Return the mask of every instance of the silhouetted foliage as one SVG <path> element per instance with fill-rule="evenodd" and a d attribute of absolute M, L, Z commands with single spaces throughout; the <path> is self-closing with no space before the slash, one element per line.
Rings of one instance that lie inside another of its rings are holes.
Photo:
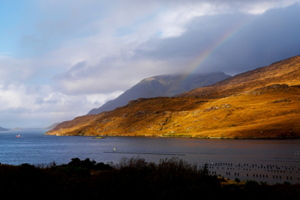
<path fill-rule="evenodd" d="M 245 184 L 245 188 L 251 190 L 259 188 L 260 184 L 256 181 L 251 180 L 247 180 Z"/>
<path fill-rule="evenodd" d="M 95 169 L 98 170 L 109 170 L 113 169 L 110 165 L 106 164 L 102 163 L 104 162 L 99 162 L 101 163 L 98 163 L 95 165 Z"/>
<path fill-rule="evenodd" d="M 82 160 L 77 158 L 73 158 L 70 163 L 61 165 L 51 164 L 45 167 L 40 167 L 28 164 L 23 164 L 19 166 L 4 165 L 0 163 L 0 193 L 14 199 L 30 197 L 32 199 L 43 198 L 50 199 L 122 199 L 195 199 L 219 199 L 229 197 L 234 200 L 237 199 L 300 199 L 299 195 L 300 191 L 300 184 L 279 184 L 271 186 L 266 184 L 260 184 L 255 181 L 247 181 L 245 185 L 220 185 L 222 179 L 215 176 L 210 176 L 207 166 L 201 169 L 195 164 L 190 164 L 177 158 L 163 159 L 157 164 L 152 162 L 146 162 L 144 158 L 124 158 L 118 163 L 112 164 L 97 163 L 88 159 Z"/>
<path fill-rule="evenodd" d="M 239 183 L 240 181 L 240 179 L 236 178 L 235 177 L 235 182 Z"/>
<path fill-rule="evenodd" d="M 286 181 L 282 184 L 289 185 L 291 185 L 291 183 Z"/>
<path fill-rule="evenodd" d="M 91 162 L 89 158 L 88 158 L 84 160 L 80 160 L 79 158 L 73 158 L 71 159 L 72 161 L 68 163 L 68 166 L 72 166 L 85 168 L 91 170 L 91 169 L 100 170 L 109 170 L 113 168 L 110 165 L 106 164 L 102 163 L 104 162 L 98 163 L 96 163 L 93 159 Z"/>

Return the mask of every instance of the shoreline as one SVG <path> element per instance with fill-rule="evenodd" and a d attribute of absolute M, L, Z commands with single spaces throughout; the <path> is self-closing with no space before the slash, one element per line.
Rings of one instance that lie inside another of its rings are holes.
<path fill-rule="evenodd" d="M 128 138 L 132 137 L 151 138 L 177 138 L 196 139 L 204 139 L 223 140 L 234 140 L 245 139 L 249 140 L 264 139 L 276 140 L 277 139 L 283 140 L 285 139 L 289 140 L 290 139 L 300 139 L 300 137 L 293 137 L 289 136 L 281 137 L 199 137 L 181 136 L 154 136 L 136 135 L 131 135 L 133 136 L 127 135 L 57 135 L 59 134 L 54 135 L 46 134 L 45 132 L 45 135 L 49 136 L 53 136 L 62 137 L 67 136 L 86 137 L 93 137 L 96 139 L 98 139 L 97 137 L 101 137 L 100 139 L 104 139 L 108 137 L 128 137 Z"/>

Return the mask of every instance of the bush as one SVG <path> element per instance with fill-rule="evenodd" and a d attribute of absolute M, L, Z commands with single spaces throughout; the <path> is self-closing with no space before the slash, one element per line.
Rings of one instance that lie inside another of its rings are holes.
<path fill-rule="evenodd" d="M 122 158 L 118 164 L 113 165 L 114 169 L 109 171 L 109 176 L 106 176 L 106 173 L 98 174 L 102 176 L 97 179 L 97 186 L 101 188 L 106 188 L 105 191 L 110 189 L 110 194 L 114 195 L 107 197 L 113 199 L 123 198 L 127 195 L 134 199 L 140 199 L 142 195 L 143 199 L 177 199 L 181 198 L 186 199 L 192 198 L 196 196 L 209 197 L 219 196 L 217 192 L 221 187 L 217 177 L 208 175 L 208 170 L 206 166 L 202 171 L 196 164 L 190 164 L 178 158 L 174 157 L 170 159 L 161 159 L 158 164 L 151 162 L 147 162 L 142 158 L 137 157 L 135 158 Z M 102 197 L 105 198 L 102 193 Z"/>
<path fill-rule="evenodd" d="M 106 164 L 102 163 L 104 162 L 98 163 L 96 163 L 93 159 L 92 161 L 88 158 L 84 160 L 80 160 L 79 158 L 73 158 L 71 159 L 72 161 L 68 163 L 68 166 L 72 166 L 84 168 L 91 170 L 93 169 L 98 170 L 109 170 L 113 168 L 110 165 Z"/>
<path fill-rule="evenodd" d="M 95 165 L 95 169 L 98 170 L 109 170 L 113 169 L 110 165 L 106 164 L 102 163 L 104 162 L 99 162 L 101 163 L 98 163 Z"/>
<path fill-rule="evenodd" d="M 286 181 L 282 184 L 287 185 L 291 185 L 291 183 Z"/>
<path fill-rule="evenodd" d="M 258 182 L 251 180 L 247 180 L 245 184 L 245 188 L 248 190 L 250 190 L 258 188 L 260 185 Z"/>
<path fill-rule="evenodd" d="M 200 199 L 220 199 L 226 196 L 233 200 L 242 199 L 249 200 L 299 199 L 300 189 L 300 184 L 296 184 L 292 185 L 287 182 L 283 184 L 274 185 L 260 184 L 255 181 L 247 180 L 244 186 L 237 184 L 220 185 L 220 180 L 215 176 L 209 175 L 207 167 L 203 169 L 198 169 L 197 165 L 190 164 L 177 158 L 164 159 L 157 163 L 147 162 L 143 159 L 138 157 L 130 159 L 124 158 L 117 164 L 111 166 L 106 164 L 100 163 L 95 164 L 93 161 L 87 160 L 74 159 L 68 164 L 46 168 L 38 168 L 29 164 L 23 164 L 19 166 L 0 165 L 0 192 L 3 196 L 8 195 L 14 199 L 28 197 L 35 199 L 45 196 L 49 199 L 121 199 L 121 198 L 150 200 L 157 199 L 192 199 L 196 197 Z M 96 173 L 90 174 L 90 169 L 81 166 L 91 166 L 100 170 L 105 168 L 110 169 Z M 234 181 L 239 182 L 238 177 Z"/>
<path fill-rule="evenodd" d="M 87 168 L 80 167 L 76 166 L 72 166 L 65 165 L 61 166 L 55 168 L 57 172 L 58 171 L 66 174 L 69 176 L 76 175 L 83 176 L 87 177 L 90 176 L 90 170 Z"/>

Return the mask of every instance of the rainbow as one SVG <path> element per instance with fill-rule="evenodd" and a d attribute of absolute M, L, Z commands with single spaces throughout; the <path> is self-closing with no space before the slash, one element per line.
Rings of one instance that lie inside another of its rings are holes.
<path fill-rule="evenodd" d="M 218 38 L 209 46 L 203 51 L 201 52 L 199 56 L 198 56 L 190 62 L 187 66 L 184 74 L 185 74 L 182 80 L 184 81 L 184 80 L 188 79 L 189 76 L 200 67 L 201 67 L 204 62 L 215 52 L 220 48 L 227 42 L 230 40 L 240 32 L 250 21 L 250 17 L 249 17 L 245 19 L 236 24 L 229 29 L 223 34 Z"/>

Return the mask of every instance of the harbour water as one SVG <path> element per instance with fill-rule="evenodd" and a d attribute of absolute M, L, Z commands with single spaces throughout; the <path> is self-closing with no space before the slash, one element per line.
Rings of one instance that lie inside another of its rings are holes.
<path fill-rule="evenodd" d="M 287 181 L 291 183 L 300 183 L 300 165 L 299 161 L 300 139 L 289 139 L 281 140 L 277 139 L 247 140 L 242 139 L 232 140 L 173 138 L 155 138 L 133 137 L 109 137 L 102 139 L 95 139 L 91 137 L 62 136 L 60 137 L 43 135 L 48 130 L 42 129 L 25 129 L 20 130 L 0 132 L 0 163 L 5 164 L 19 165 L 23 163 L 38 164 L 48 164 L 54 161 L 58 164 L 69 163 L 71 159 L 76 157 L 82 159 L 89 158 L 98 162 L 118 162 L 122 157 L 126 157 L 130 158 L 139 156 L 149 162 L 157 162 L 161 159 L 176 157 L 192 164 L 196 164 L 200 167 L 207 163 L 211 172 L 217 175 L 232 179 L 264 181 L 270 184 L 281 183 Z"/>

